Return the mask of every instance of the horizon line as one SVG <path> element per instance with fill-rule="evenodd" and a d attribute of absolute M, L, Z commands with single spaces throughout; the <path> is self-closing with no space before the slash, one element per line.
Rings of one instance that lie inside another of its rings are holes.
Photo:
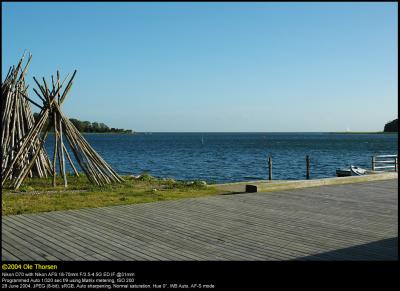
<path fill-rule="evenodd" d="M 133 133 L 399 133 L 397 132 L 385 132 L 381 130 L 382 131 L 138 131 L 132 130 Z M 91 132 L 83 132 L 86 133 L 93 133 Z M 97 132 L 92 132 L 95 133 Z"/>

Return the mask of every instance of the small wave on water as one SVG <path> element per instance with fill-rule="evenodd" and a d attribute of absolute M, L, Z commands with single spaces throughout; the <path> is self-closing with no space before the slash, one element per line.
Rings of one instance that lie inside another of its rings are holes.
<path fill-rule="evenodd" d="M 245 176 L 242 178 L 249 180 L 261 180 L 266 178 L 264 177 L 265 178 L 258 176 Z"/>

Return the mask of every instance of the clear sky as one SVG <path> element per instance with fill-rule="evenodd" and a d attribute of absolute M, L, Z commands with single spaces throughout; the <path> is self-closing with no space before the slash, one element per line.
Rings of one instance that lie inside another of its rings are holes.
<path fill-rule="evenodd" d="M 63 106 L 67 116 L 83 120 L 103 122 L 110 126 L 141 131 L 199 131 L 263 132 L 298 131 L 381 131 L 385 123 L 397 117 L 398 91 L 398 3 L 236 3 L 2 3 L 2 80 L 10 65 L 15 64 L 26 48 L 33 56 L 27 83 L 34 87 L 32 76 L 49 78 L 58 68 L 63 76 L 78 69 L 75 83 Z"/>

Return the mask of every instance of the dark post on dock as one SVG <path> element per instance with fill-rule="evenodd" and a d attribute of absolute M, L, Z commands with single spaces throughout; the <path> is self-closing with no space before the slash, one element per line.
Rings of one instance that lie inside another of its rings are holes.
<path fill-rule="evenodd" d="M 272 180 L 272 159 L 270 155 L 268 158 L 268 164 L 269 174 L 268 176 L 269 180 Z"/>
<path fill-rule="evenodd" d="M 308 155 L 306 155 L 306 179 L 310 179 L 310 159 Z"/>

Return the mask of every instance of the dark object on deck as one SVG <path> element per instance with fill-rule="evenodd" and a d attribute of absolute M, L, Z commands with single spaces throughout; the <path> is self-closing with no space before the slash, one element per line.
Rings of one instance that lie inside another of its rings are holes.
<path fill-rule="evenodd" d="M 245 192 L 248 193 L 252 193 L 257 192 L 257 186 L 255 185 L 246 185 L 246 189 Z"/>
<path fill-rule="evenodd" d="M 349 169 L 345 169 L 343 168 L 341 169 L 337 169 L 336 172 L 336 176 L 338 177 L 342 177 L 351 176 L 351 172 L 349 167 Z"/>
<path fill-rule="evenodd" d="M 387 123 L 384 127 L 384 132 L 398 132 L 398 119 L 396 119 L 392 121 Z"/>

